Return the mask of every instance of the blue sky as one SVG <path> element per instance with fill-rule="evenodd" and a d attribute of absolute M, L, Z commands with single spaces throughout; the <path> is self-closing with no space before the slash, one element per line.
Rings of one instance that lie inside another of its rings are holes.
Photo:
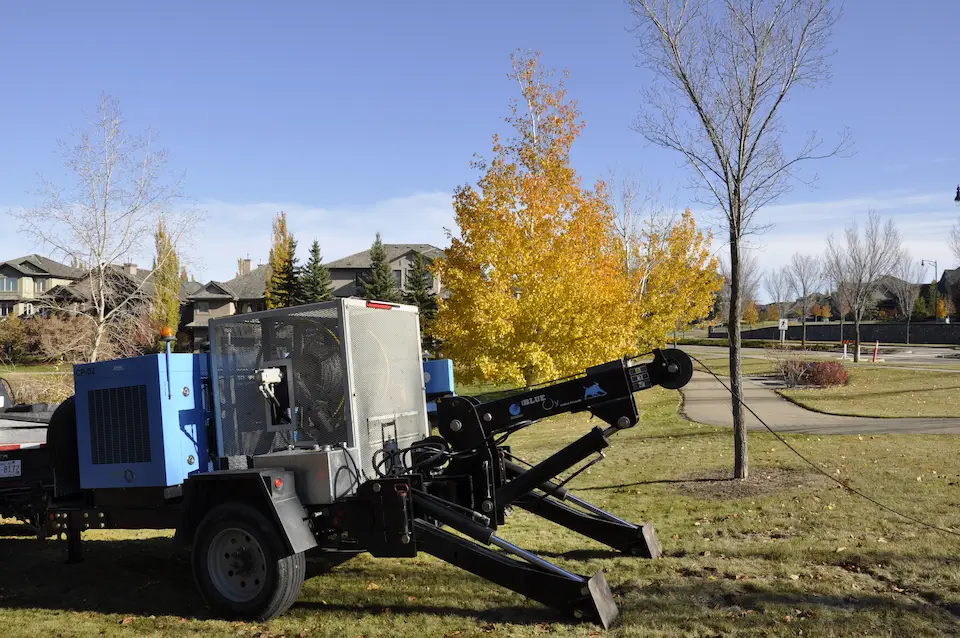
<path fill-rule="evenodd" d="M 635 65 L 629 10 L 623 2 L 542 1 L 435 2 L 169 2 L 3 3 L 0 9 L 0 74 L 5 97 L 0 103 L 0 211 L 30 204 L 38 174 L 57 175 L 56 140 L 68 137 L 104 91 L 120 99 L 131 131 L 153 127 L 170 153 L 170 166 L 186 174 L 185 191 L 207 214 L 204 232 L 192 255 L 198 278 L 231 278 L 238 257 L 266 258 L 271 215 L 284 208 L 303 249 L 316 236 L 326 257 L 336 258 L 368 246 L 378 228 L 388 242 L 444 243 L 443 227 L 453 224 L 449 197 L 456 185 L 476 179 L 468 164 L 474 152 L 489 154 L 491 132 L 498 130 L 516 86 L 506 79 L 510 53 L 518 47 L 541 50 L 545 64 L 570 70 L 569 93 L 578 100 L 588 125 L 574 149 L 575 166 L 588 183 L 612 170 L 637 174 L 682 207 L 694 200 L 686 187 L 690 173 L 672 153 L 648 146 L 629 126 L 641 105 L 639 91 L 650 77 Z M 939 260 L 941 266 L 955 266 L 944 236 L 959 214 L 951 199 L 960 176 L 960 37 L 960 3 L 949 0 L 903 3 L 896 0 L 849 1 L 834 34 L 833 83 L 819 90 L 798 92 L 784 110 L 788 147 L 815 128 L 828 139 L 844 127 L 851 128 L 857 154 L 812 165 L 806 174 L 819 173 L 816 189 L 800 185 L 762 218 L 776 226 L 757 239 L 759 260 L 765 268 L 783 263 L 794 250 L 819 250 L 825 236 L 871 208 L 896 217 L 915 256 Z M 7 258 L 31 249 L 11 220 L 0 217 L 0 256 Z"/>

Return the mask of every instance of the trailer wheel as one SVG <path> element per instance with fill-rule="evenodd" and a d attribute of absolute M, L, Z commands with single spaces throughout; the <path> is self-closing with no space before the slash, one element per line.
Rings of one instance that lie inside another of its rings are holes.
<path fill-rule="evenodd" d="M 69 496 L 80 492 L 79 459 L 75 398 L 71 396 L 61 403 L 53 413 L 47 428 L 46 443 L 54 473 L 55 496 Z"/>
<path fill-rule="evenodd" d="M 207 604 L 226 617 L 258 621 L 268 620 L 284 613 L 298 598 L 304 581 L 305 561 L 303 552 L 284 556 L 283 545 L 276 529 L 260 511 L 241 503 L 227 503 L 216 508 L 206 515 L 197 529 L 192 554 L 192 564 L 195 583 Z"/>

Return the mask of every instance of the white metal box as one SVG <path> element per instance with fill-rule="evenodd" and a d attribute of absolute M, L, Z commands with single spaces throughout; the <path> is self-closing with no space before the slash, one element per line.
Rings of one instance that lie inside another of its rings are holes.
<path fill-rule="evenodd" d="M 300 449 L 279 451 L 253 457 L 253 468 L 280 468 L 294 472 L 296 493 L 303 504 L 312 505 L 328 504 L 355 493 L 358 485 L 364 479 L 358 473 L 357 452 L 355 448 L 334 448 L 326 447 L 319 450 L 308 450 Z"/>
<path fill-rule="evenodd" d="M 394 441 L 401 449 L 429 435 L 425 399 L 418 311 L 416 307 L 352 299 L 340 300 L 214 319 L 209 322 L 214 400 L 219 457 L 256 456 L 284 450 L 291 444 L 341 445 L 356 449 L 363 477 L 374 477 L 385 446 Z M 290 392 L 294 418 L 287 427 L 268 426 L 264 400 L 256 380 L 256 371 L 280 362 L 289 362 Z"/>

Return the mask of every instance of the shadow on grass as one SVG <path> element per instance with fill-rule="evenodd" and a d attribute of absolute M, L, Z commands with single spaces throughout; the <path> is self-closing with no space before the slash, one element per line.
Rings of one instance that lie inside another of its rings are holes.
<path fill-rule="evenodd" d="M 200 602 L 192 581 L 189 552 L 173 546 L 170 538 L 156 538 L 137 540 L 84 540 L 84 562 L 66 565 L 66 544 L 50 540 L 45 543 L 29 538 L 0 538 L 0 605 L 7 609 L 42 609 L 130 616 L 169 616 L 201 619 L 215 618 Z M 427 614 L 458 616 L 486 622 L 506 622 L 516 624 L 536 624 L 546 622 L 563 622 L 568 619 L 553 610 L 535 605 L 526 607 L 503 605 L 486 609 L 465 609 L 455 605 L 384 605 L 338 602 L 327 593 L 329 604 L 303 599 L 292 608 L 319 611 L 336 611 L 360 614 L 380 614 L 388 607 L 393 614 Z M 468 575 L 458 570 L 431 574 L 431 583 L 455 590 Z M 358 576 L 349 569 L 340 576 L 344 585 L 357 580 Z M 10 524 L 11 531 L 21 532 L 25 529 Z M 364 574 L 358 578 L 364 582 L 370 577 Z M 308 567 L 308 575 L 318 573 Z M 336 573 L 326 577 L 338 578 Z"/>
<path fill-rule="evenodd" d="M 351 613 L 362 613 L 378 615 L 386 612 L 395 615 L 414 615 L 425 614 L 466 618 L 493 623 L 507 623 L 525 625 L 537 625 L 545 622 L 574 624 L 576 621 L 561 615 L 557 611 L 543 607 L 501 606 L 482 610 L 468 609 L 454 605 L 449 606 L 431 605 L 416 606 L 412 605 L 360 605 L 326 604 L 314 601 L 299 601 L 293 606 L 292 611 L 301 610 L 320 612 L 328 612 L 333 611 Z"/>
<path fill-rule="evenodd" d="M 696 478 L 692 479 L 667 479 L 640 481 L 628 483 L 583 487 L 577 487 L 576 491 L 603 490 L 625 488 L 646 485 L 671 484 L 704 483 L 712 483 L 726 481 L 733 481 L 733 478 Z"/>

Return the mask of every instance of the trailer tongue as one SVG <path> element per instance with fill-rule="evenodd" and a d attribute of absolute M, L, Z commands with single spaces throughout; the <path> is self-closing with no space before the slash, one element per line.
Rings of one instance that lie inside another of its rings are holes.
<path fill-rule="evenodd" d="M 192 569 L 201 595 L 220 615 L 261 620 L 283 613 L 300 595 L 307 553 L 337 564 L 362 551 L 381 557 L 412 557 L 423 551 L 574 617 L 610 626 L 619 613 L 603 574 L 583 575 L 561 568 L 498 535 L 513 505 L 631 555 L 657 559 L 662 554 L 652 524 L 628 522 L 570 493 L 558 476 L 597 461 L 617 431 L 639 423 L 633 393 L 655 386 L 681 388 L 693 374 L 689 358 L 678 350 L 656 351 L 650 363 L 618 360 L 588 369 L 577 377 L 487 400 L 454 395 L 451 362 L 428 362 L 425 380 L 416 308 L 386 303 L 342 300 L 212 320 L 210 355 L 170 353 L 75 366 L 75 395 L 51 416 L 45 447 L 36 448 L 47 468 L 47 478 L 0 485 L 0 502 L 67 539 L 69 561 L 82 560 L 82 531 L 106 528 L 173 528 L 176 542 L 192 547 Z M 508 436 L 547 417 L 567 412 L 588 412 L 604 423 L 538 463 L 521 460 L 506 446 Z M 430 395 L 436 434 L 429 425 L 426 393 Z M 26 472 L 24 449 L 14 458 Z"/>

